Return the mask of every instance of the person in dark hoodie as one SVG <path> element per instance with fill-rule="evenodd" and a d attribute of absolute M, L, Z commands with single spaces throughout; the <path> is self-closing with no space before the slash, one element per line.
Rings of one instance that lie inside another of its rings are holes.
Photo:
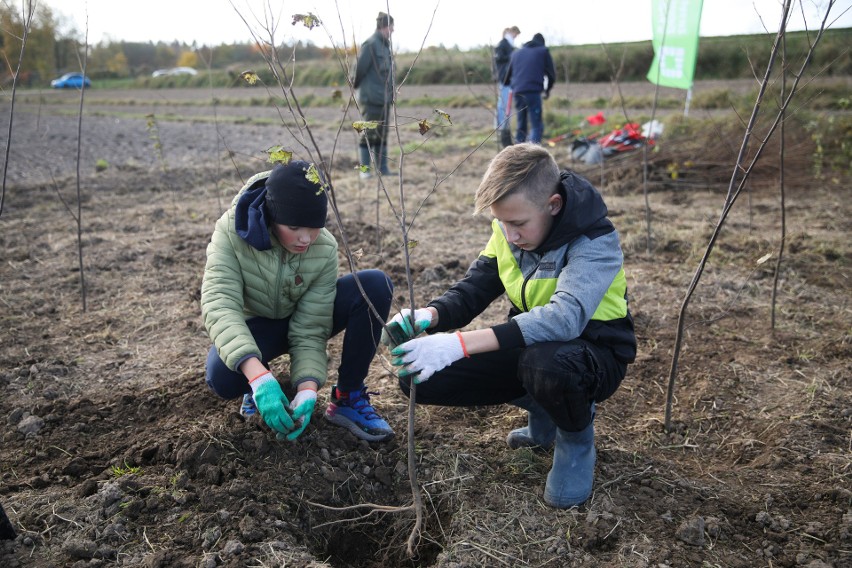
<path fill-rule="evenodd" d="M 517 127 L 516 142 L 528 142 L 540 143 L 543 135 L 542 98 L 547 99 L 555 83 L 555 68 L 551 53 L 545 45 L 544 37 L 540 33 L 536 33 L 531 40 L 512 53 L 508 78 L 512 90 L 517 117 Z"/>
<path fill-rule="evenodd" d="M 456 406 L 492 405 L 510 403 L 528 411 L 527 426 L 509 432 L 507 442 L 511 448 L 536 447 L 553 450 L 553 463 L 545 484 L 544 500 L 553 507 L 566 508 L 583 503 L 591 495 L 595 462 L 594 425 L 596 406 L 616 392 L 637 352 L 633 321 L 628 308 L 623 257 L 618 236 L 601 195 L 588 181 L 571 171 L 560 171 L 552 155 L 540 145 L 525 143 L 504 148 L 491 162 L 475 195 L 475 214 L 489 209 L 494 218 L 490 240 L 462 279 L 422 309 L 400 311 L 389 323 L 380 340 L 390 348 L 403 392 L 408 396 L 415 382 L 417 403 Z M 504 293 L 512 303 L 508 321 L 488 328 L 460 331 Z M 413 338 L 428 329 L 428 336 Z"/>
<path fill-rule="evenodd" d="M 395 433 L 372 405 L 364 383 L 392 300 L 392 281 L 380 270 L 364 270 L 338 278 L 338 244 L 326 227 L 327 195 L 319 182 L 321 173 L 310 163 L 296 159 L 250 178 L 217 222 L 208 249 L 201 291 L 201 307 L 204 324 L 213 343 L 207 358 L 206 383 L 214 393 L 225 399 L 242 398 L 241 413 L 247 416 L 258 413 L 280 439 L 294 440 L 305 430 L 312 416 L 319 389 L 326 383 L 328 362 L 326 348 L 328 339 L 345 329 L 337 383 L 333 388 L 324 417 L 367 441 L 385 441 Z M 270 360 L 289 353 L 289 398 L 270 369 Z M 359 289 L 359 282 L 369 300 L 369 305 Z"/>

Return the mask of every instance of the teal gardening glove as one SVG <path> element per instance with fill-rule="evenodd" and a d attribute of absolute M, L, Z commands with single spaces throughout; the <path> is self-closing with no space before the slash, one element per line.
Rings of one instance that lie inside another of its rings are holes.
<path fill-rule="evenodd" d="M 293 441 L 300 436 L 307 426 L 310 421 L 317 399 L 317 392 L 309 387 L 298 392 L 288 407 L 292 413 L 292 417 L 295 423 L 295 430 L 286 435 L 280 434 L 276 435 L 277 439 L 281 439 L 285 437 L 288 441 Z"/>
<path fill-rule="evenodd" d="M 403 366 L 398 375 L 402 378 L 410 376 L 416 385 L 426 381 L 435 373 L 468 355 L 460 333 L 442 333 L 411 340 L 395 348 L 390 353 L 397 357 L 391 362 L 396 366 Z"/>
<path fill-rule="evenodd" d="M 289 402 L 271 371 L 266 373 L 250 381 L 249 385 L 252 389 L 255 403 L 265 423 L 272 429 L 280 434 L 286 434 L 294 429 L 294 423 L 288 411 Z"/>
<path fill-rule="evenodd" d="M 427 329 L 431 323 L 432 315 L 428 309 L 423 308 L 414 310 L 414 317 L 412 318 L 410 309 L 403 309 L 392 318 L 383 329 L 380 340 L 382 344 L 390 348 L 393 348 L 414 338 Z"/>

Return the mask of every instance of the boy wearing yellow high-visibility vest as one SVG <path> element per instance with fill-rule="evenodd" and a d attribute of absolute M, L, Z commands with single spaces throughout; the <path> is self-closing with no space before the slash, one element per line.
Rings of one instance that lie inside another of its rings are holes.
<path fill-rule="evenodd" d="M 570 171 L 560 171 L 552 155 L 539 145 L 528 143 L 506 147 L 491 162 L 475 195 L 475 214 L 488 209 L 493 216 L 491 239 L 462 279 L 413 315 L 405 309 L 390 321 L 381 341 L 391 347 L 403 391 L 408 396 L 412 379 L 417 386 L 417 403 L 464 406 L 510 403 L 528 410 L 528 426 L 510 432 L 507 441 L 511 448 L 534 446 L 554 450 L 553 464 L 546 481 L 544 500 L 553 507 L 566 508 L 583 503 L 592 493 L 595 458 L 594 429 L 595 404 L 609 398 L 619 386 L 637 351 L 633 321 L 628 309 L 622 249 L 600 193 L 585 179 Z M 508 321 L 488 328 L 458 332 L 505 292 L 512 303 Z M 414 339 L 424 329 L 428 335 Z"/>

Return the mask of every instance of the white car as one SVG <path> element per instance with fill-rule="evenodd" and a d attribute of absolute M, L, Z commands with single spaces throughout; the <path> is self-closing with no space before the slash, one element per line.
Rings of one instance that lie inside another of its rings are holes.
<path fill-rule="evenodd" d="M 197 75 L 197 70 L 193 68 L 189 67 L 177 67 L 173 68 L 165 69 L 160 69 L 156 70 L 152 73 L 152 77 L 168 76 L 187 75 Z"/>

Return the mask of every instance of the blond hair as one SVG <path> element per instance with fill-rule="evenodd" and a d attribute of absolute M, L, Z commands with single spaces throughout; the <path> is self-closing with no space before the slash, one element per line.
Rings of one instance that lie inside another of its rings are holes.
<path fill-rule="evenodd" d="M 522 143 L 506 147 L 492 159 L 475 194 L 474 214 L 479 214 L 504 197 L 517 193 L 523 193 L 529 201 L 543 205 L 550 196 L 557 192 L 560 176 L 558 165 L 552 155 L 542 146 L 532 143 Z"/>

